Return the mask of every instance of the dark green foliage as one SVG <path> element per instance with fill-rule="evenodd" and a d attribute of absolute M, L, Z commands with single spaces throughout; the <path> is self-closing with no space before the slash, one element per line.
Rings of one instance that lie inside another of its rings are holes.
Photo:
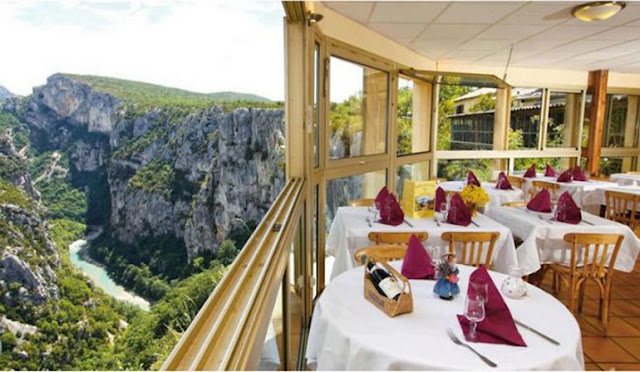
<path fill-rule="evenodd" d="M 217 259 L 224 265 L 230 265 L 233 261 L 239 252 L 235 242 L 233 240 L 225 239 L 220 245 L 217 250 L 216 255 Z"/>
<path fill-rule="evenodd" d="M 10 131 L 12 135 L 14 146 L 19 150 L 24 147 L 30 145 L 29 137 L 30 133 L 29 127 L 25 124 L 21 122 L 12 114 L 6 111 L 0 110 L 0 133 L 7 131 Z"/>
<path fill-rule="evenodd" d="M 38 183 L 37 187 L 41 194 L 41 198 L 44 205 L 47 206 L 48 211 L 47 215 L 51 218 L 66 218 L 78 222 L 82 222 L 86 221 L 87 205 L 87 196 L 85 192 L 74 188 L 62 180 L 58 179 L 44 180 Z"/>
<path fill-rule="evenodd" d="M 25 209 L 29 210 L 33 210 L 37 209 L 36 203 L 26 194 L 24 192 L 7 181 L 0 179 L 0 204 L 13 204 Z"/>
<path fill-rule="evenodd" d="M 140 189 L 149 193 L 158 193 L 162 195 L 169 200 L 173 191 L 171 187 L 174 181 L 174 170 L 171 165 L 157 160 L 154 160 L 138 171 L 128 182 L 128 187 L 135 189 Z"/>

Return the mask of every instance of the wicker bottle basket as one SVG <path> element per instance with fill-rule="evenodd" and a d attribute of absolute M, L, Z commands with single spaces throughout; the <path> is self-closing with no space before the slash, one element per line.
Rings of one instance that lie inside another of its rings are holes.
<path fill-rule="evenodd" d="M 402 283 L 402 292 L 397 301 L 380 294 L 370 279 L 370 275 L 366 269 L 369 262 L 376 264 L 376 262 L 373 258 L 367 257 L 365 265 L 364 286 L 364 295 L 366 299 L 390 317 L 394 317 L 401 314 L 410 313 L 413 311 L 413 298 L 410 284 L 406 277 L 400 273 L 386 262 L 381 260 L 377 262 L 381 265 L 397 280 Z"/>

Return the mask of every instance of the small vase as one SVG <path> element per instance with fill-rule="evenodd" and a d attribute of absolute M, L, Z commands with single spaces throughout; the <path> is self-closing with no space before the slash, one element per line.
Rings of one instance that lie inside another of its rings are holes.
<path fill-rule="evenodd" d="M 516 299 L 524 297 L 527 293 L 527 286 L 525 282 L 522 278 L 523 270 L 515 267 L 510 269 L 510 274 L 504 281 L 501 286 L 501 290 L 507 297 Z"/>

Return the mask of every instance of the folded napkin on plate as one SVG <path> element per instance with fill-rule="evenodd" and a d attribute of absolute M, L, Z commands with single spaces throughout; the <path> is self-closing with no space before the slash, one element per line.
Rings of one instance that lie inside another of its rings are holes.
<path fill-rule="evenodd" d="M 471 222 L 471 213 L 469 209 L 462 199 L 459 194 L 454 194 L 451 199 L 449 211 L 447 217 L 447 222 L 453 224 L 457 225 L 468 226 Z"/>
<path fill-rule="evenodd" d="M 473 272 L 470 276 L 470 281 L 487 282 L 488 286 L 487 294 L 488 298 L 485 304 L 485 319 L 477 324 L 477 338 L 476 342 L 503 344 L 526 347 L 527 346 L 517 329 L 510 311 L 488 273 L 485 267 L 480 267 Z M 462 315 L 457 315 L 461 327 L 466 339 L 469 329 L 469 321 Z M 468 291 L 468 295 L 474 296 L 474 288 L 469 286 Z M 470 341 L 467 337 L 467 341 Z"/>
<path fill-rule="evenodd" d="M 523 176 L 527 178 L 535 178 L 536 176 L 536 170 L 535 163 L 531 165 L 524 174 Z"/>
<path fill-rule="evenodd" d="M 401 224 L 404 220 L 404 213 L 401 208 L 394 195 L 389 193 L 382 203 L 380 211 L 380 223 L 388 225 L 396 226 Z"/>
<path fill-rule="evenodd" d="M 586 181 L 588 180 L 587 177 L 582 170 L 581 167 L 577 166 L 578 167 L 575 167 L 572 174 L 573 178 L 573 180 L 578 181 Z"/>
<path fill-rule="evenodd" d="M 413 235 L 410 238 L 409 242 L 402 266 L 401 272 L 407 279 L 433 279 L 435 274 L 435 268 L 428 253 L 420 241 Z"/>
<path fill-rule="evenodd" d="M 386 186 L 384 186 L 379 192 L 375 199 L 374 203 L 377 209 L 380 210 L 384 201 L 388 196 L 389 194 L 388 190 Z"/>
<path fill-rule="evenodd" d="M 469 171 L 468 174 L 467 181 L 467 185 L 474 185 L 479 187 L 481 186 L 480 182 L 477 178 L 473 172 Z"/>
<path fill-rule="evenodd" d="M 557 176 L 557 173 L 553 167 L 548 164 L 546 165 L 546 169 L 544 175 L 544 176 L 549 177 L 553 177 Z"/>
<path fill-rule="evenodd" d="M 551 195 L 547 189 L 543 189 L 530 200 L 526 207 L 530 210 L 540 212 L 548 213 L 552 211 Z"/>
<path fill-rule="evenodd" d="M 444 190 L 440 187 L 438 187 L 435 192 L 435 198 L 434 202 L 435 204 L 434 208 L 436 212 L 440 212 L 441 207 L 443 203 L 446 203 L 446 194 Z"/>
<path fill-rule="evenodd" d="M 558 182 L 567 183 L 572 181 L 572 173 L 570 169 L 560 174 L 556 181 Z"/>
<path fill-rule="evenodd" d="M 558 203 L 555 215 L 555 219 L 558 221 L 573 224 L 577 224 L 581 222 L 581 211 L 571 196 L 568 192 L 564 192 L 558 200 Z"/>
<path fill-rule="evenodd" d="M 504 172 L 500 172 L 497 182 L 496 187 L 497 189 L 506 190 L 511 190 L 513 189 L 509 181 Z"/>

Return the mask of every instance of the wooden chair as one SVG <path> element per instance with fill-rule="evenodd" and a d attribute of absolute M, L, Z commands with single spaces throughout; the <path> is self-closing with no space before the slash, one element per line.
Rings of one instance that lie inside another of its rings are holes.
<path fill-rule="evenodd" d="M 508 175 L 507 178 L 509 182 L 510 182 L 512 186 L 522 189 L 523 183 L 524 185 L 525 180 L 523 177 L 515 176 Z"/>
<path fill-rule="evenodd" d="M 385 244 L 402 245 L 407 245 L 411 236 L 415 235 L 418 240 L 422 242 L 426 241 L 430 235 L 426 232 L 409 232 L 405 233 L 397 232 L 370 232 L 368 235 L 368 239 L 373 242 L 377 245 Z"/>
<path fill-rule="evenodd" d="M 377 260 L 390 261 L 396 260 L 400 260 L 404 258 L 406 253 L 406 246 L 399 245 L 376 245 L 358 249 L 354 254 L 355 262 L 359 265 L 363 265 L 366 260 L 366 257 L 372 257 Z"/>
<path fill-rule="evenodd" d="M 603 181 L 610 181 L 610 179 L 609 177 L 605 175 L 606 176 L 599 175 L 601 176 L 593 176 L 593 175 L 589 177 L 590 180 Z"/>
<path fill-rule="evenodd" d="M 638 204 L 640 200 L 640 195 L 633 194 L 624 192 L 605 190 L 606 208 L 606 218 L 614 221 L 628 225 L 633 230 L 635 229 L 637 224 L 636 213 L 638 208 Z"/>
<path fill-rule="evenodd" d="M 522 207 L 526 206 L 527 202 L 525 201 L 514 201 L 512 202 L 508 202 L 502 203 L 502 206 L 507 207 Z"/>
<path fill-rule="evenodd" d="M 492 256 L 495 244 L 500 235 L 500 232 L 446 232 L 441 235 L 442 240 L 449 242 L 449 252 L 456 254 L 456 245 L 461 244 L 461 253 L 457 257 L 457 262 L 461 264 L 474 266 L 476 267 L 483 265 L 489 269 L 492 263 Z M 487 248 L 484 261 L 482 263 L 482 258 L 485 245 Z"/>
<path fill-rule="evenodd" d="M 537 180 L 532 182 L 532 186 L 533 186 L 530 192 L 530 196 L 532 197 L 536 195 L 537 193 L 543 189 L 547 189 L 551 195 L 551 198 L 554 199 L 555 197 L 556 192 L 560 189 L 560 184 L 544 181 Z"/>
<path fill-rule="evenodd" d="M 623 235 L 613 234 L 602 234 L 572 233 L 564 235 L 564 241 L 571 244 L 571 257 L 569 267 L 562 264 L 552 264 L 548 265 L 554 276 L 554 281 L 558 278 L 567 284 L 569 289 L 569 309 L 575 314 L 581 312 L 587 279 L 595 281 L 600 294 L 600 304 L 599 313 L 606 337 L 609 318 L 609 310 L 611 299 L 612 280 L 615 262 L 623 239 Z"/>
<path fill-rule="evenodd" d="M 373 206 L 375 201 L 375 199 L 358 199 L 360 200 L 355 200 L 349 201 L 349 206 L 355 207 L 360 206 Z"/>

